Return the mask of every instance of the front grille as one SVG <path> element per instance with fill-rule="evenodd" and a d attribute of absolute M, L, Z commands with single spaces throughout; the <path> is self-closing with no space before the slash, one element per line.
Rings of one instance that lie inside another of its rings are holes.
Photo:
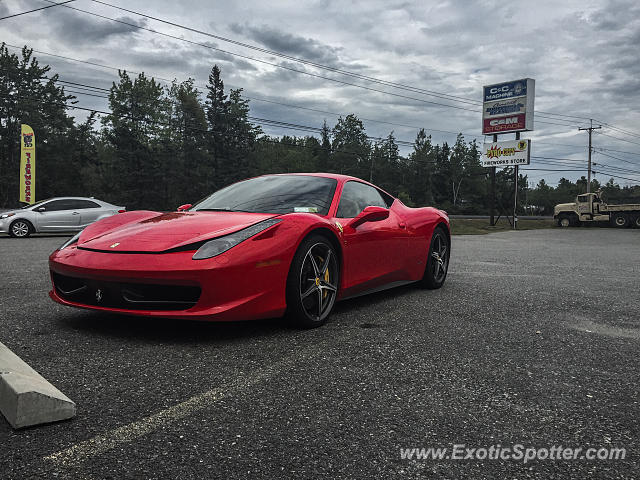
<path fill-rule="evenodd" d="M 52 276 L 55 290 L 60 297 L 71 302 L 88 305 L 135 310 L 185 310 L 194 306 L 197 302 L 201 294 L 201 288 L 196 286 L 139 283 L 131 283 L 100 281 L 68 276 L 52 272 Z"/>

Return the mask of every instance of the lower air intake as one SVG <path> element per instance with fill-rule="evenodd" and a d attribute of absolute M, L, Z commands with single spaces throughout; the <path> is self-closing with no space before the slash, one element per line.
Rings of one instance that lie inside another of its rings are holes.
<path fill-rule="evenodd" d="M 68 276 L 52 272 L 52 276 L 55 289 L 59 296 L 68 301 L 81 304 L 133 310 L 185 310 L 195 306 L 201 295 L 201 287 L 195 286 L 137 283 L 128 283 L 92 280 Z"/>

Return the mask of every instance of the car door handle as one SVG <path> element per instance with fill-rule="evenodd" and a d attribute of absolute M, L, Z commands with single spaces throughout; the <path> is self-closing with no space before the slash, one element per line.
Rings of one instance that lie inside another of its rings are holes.
<path fill-rule="evenodd" d="M 399 224 L 398 224 L 401 229 L 405 229 L 406 227 L 406 223 L 404 222 L 399 222 Z"/>
<path fill-rule="evenodd" d="M 78 215 L 81 213 L 77 212 L 73 212 L 72 215 Z"/>

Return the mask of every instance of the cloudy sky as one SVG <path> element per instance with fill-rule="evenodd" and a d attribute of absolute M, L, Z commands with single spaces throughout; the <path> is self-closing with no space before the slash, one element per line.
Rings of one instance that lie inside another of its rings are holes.
<path fill-rule="evenodd" d="M 91 0 L 77 0 L 68 5 L 201 44 L 190 43 L 60 6 L 0 21 L 0 40 L 16 46 L 28 45 L 65 80 L 108 88 L 116 77 L 116 67 L 165 79 L 192 77 L 203 87 L 213 63 L 220 65 L 226 87 L 241 88 L 251 100 L 252 116 L 317 127 L 325 120 L 333 126 L 339 114 L 354 113 L 363 120 L 370 136 L 386 136 L 392 129 L 399 140 L 414 141 L 418 127 L 424 127 L 437 143 L 455 141 L 455 132 L 463 132 L 466 139 L 482 142 L 480 105 L 483 85 L 527 77 L 536 79 L 535 131 L 522 135 L 533 139 L 532 155 L 570 160 L 533 159 L 529 169 L 586 169 L 587 134 L 576 129 L 587 125 L 590 117 L 610 125 L 594 134 L 595 168 L 640 182 L 640 4 L 637 0 L 504 2 L 392 1 L 246 1 L 241 2 L 106 0 L 112 4 L 233 40 L 331 67 L 423 90 L 419 92 L 379 84 L 325 70 L 102 5 Z M 0 17 L 48 5 L 45 0 L 0 0 Z M 527 173 L 533 183 L 543 177 L 553 184 L 562 176 L 574 179 L 585 173 L 574 171 L 558 172 L 532 170 Z M 107 110 L 106 99 L 78 94 L 80 106 Z M 94 66 L 49 56 L 45 52 L 99 64 L 112 68 Z M 280 128 L 263 127 L 268 134 L 305 134 Z M 369 89 L 345 85 L 339 82 L 357 83 Z M 618 177 L 620 185 L 635 183 Z M 598 180 L 606 180 L 610 175 L 597 175 Z"/>

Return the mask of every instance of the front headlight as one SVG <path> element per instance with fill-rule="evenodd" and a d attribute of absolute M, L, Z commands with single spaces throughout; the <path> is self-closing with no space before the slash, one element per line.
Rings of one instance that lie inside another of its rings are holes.
<path fill-rule="evenodd" d="M 81 231 L 74 236 L 63 244 L 58 250 L 62 250 L 71 245 L 77 242 L 82 232 L 83 231 Z"/>
<path fill-rule="evenodd" d="M 207 242 L 200 247 L 192 257 L 195 260 L 206 259 L 211 258 L 225 252 L 236 245 L 280 222 L 282 219 L 269 219 L 251 226 L 239 231 L 222 237 L 216 238 Z"/>
<path fill-rule="evenodd" d="M 5 219 L 7 218 L 15 215 L 15 213 L 8 213 L 0 215 L 0 219 Z"/>

